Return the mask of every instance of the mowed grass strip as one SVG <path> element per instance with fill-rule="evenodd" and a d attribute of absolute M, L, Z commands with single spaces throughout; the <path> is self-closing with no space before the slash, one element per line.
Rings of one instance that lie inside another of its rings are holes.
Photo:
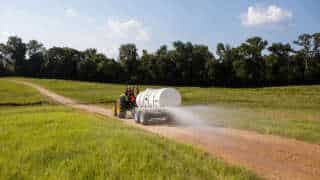
<path fill-rule="evenodd" d="M 145 132 L 112 119 L 76 111 L 62 106 L 35 106 L 31 107 L 0 108 L 0 179 L 7 179 L 259 179 L 253 173 L 241 168 L 228 165 L 190 146 L 178 144 L 172 141 Z"/>
<path fill-rule="evenodd" d="M 182 95 L 184 105 L 196 105 L 201 104 L 214 106 L 222 110 L 213 112 L 215 114 L 208 114 L 206 118 L 221 126 L 241 129 L 250 130 L 265 134 L 273 134 L 301 140 L 312 143 L 320 144 L 320 85 L 314 86 L 299 86 L 281 87 L 259 88 L 246 88 L 242 89 L 230 88 L 210 88 L 188 87 L 177 87 Z M 20 80 L 30 81 L 34 83 L 39 84 L 60 94 L 88 103 L 102 103 L 108 106 L 122 93 L 126 86 L 125 85 L 101 83 L 94 83 L 74 81 L 58 80 L 36 79 L 27 79 L 25 78 Z M 154 86 L 142 86 L 142 90 L 148 87 L 156 87 Z"/>
<path fill-rule="evenodd" d="M 0 106 L 11 106 L 32 105 L 45 104 L 48 102 L 46 98 L 41 95 L 37 90 L 31 88 L 27 88 L 26 86 L 9 81 L 6 79 L 0 78 Z"/>

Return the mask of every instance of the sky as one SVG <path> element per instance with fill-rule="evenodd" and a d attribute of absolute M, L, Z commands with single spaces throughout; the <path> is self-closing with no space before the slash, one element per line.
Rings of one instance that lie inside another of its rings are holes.
<path fill-rule="evenodd" d="M 232 0 L 105 0 L 52 0 L 48 1 L 40 0 L 0 0 L 0 42 L 5 42 L 8 36 L 16 35 L 20 37 L 26 42 L 32 39 L 40 40 L 47 48 L 54 46 L 66 46 L 82 50 L 89 48 L 95 48 L 104 53 L 109 57 L 117 58 L 120 45 L 126 43 L 135 43 L 140 51 L 144 49 L 153 52 L 162 45 L 166 44 L 170 47 L 175 40 L 190 41 L 193 43 L 208 45 L 211 51 L 215 52 L 217 43 L 221 42 L 236 46 L 240 44 L 250 37 L 259 36 L 271 42 L 293 42 L 299 34 L 320 32 L 320 0 L 314 0 Z"/>

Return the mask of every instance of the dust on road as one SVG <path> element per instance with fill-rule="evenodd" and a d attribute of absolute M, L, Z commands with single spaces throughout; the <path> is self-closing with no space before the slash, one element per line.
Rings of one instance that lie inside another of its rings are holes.
<path fill-rule="evenodd" d="M 215 157 L 219 157 L 231 164 L 240 165 L 245 167 L 254 171 L 259 175 L 268 179 L 320 179 L 320 146 L 299 141 L 271 135 L 263 135 L 252 132 L 232 129 L 211 127 L 179 127 L 160 125 L 162 126 L 144 126 L 136 124 L 131 119 L 123 122 L 177 141 L 181 143 L 191 144 L 202 149 Z M 93 105 L 85 105 L 71 99 L 62 96 L 48 90 L 38 85 L 32 83 L 21 81 L 14 81 L 34 88 L 42 94 L 51 98 L 55 101 L 61 104 L 85 111 L 111 117 L 112 113 L 111 110 Z"/>

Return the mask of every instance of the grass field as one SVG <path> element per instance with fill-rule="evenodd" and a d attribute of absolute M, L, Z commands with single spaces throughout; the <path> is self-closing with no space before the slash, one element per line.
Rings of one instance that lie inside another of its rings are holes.
<path fill-rule="evenodd" d="M 0 108 L 0 177 L 7 179 L 90 179 L 96 178 L 101 179 L 217 179 L 258 179 L 254 174 L 243 169 L 229 166 L 189 146 L 177 144 L 173 142 L 128 126 L 117 121 L 102 117 L 74 111 L 68 108 L 57 106 L 36 106 L 32 107 L 22 107 Z"/>
<path fill-rule="evenodd" d="M 286 110 L 280 110 L 265 108 L 239 108 L 233 107 L 213 106 L 209 106 L 209 110 L 201 111 L 197 112 L 202 114 L 198 116 L 211 121 L 208 123 L 218 126 L 228 127 L 255 131 L 264 134 L 271 134 L 283 136 L 316 144 L 320 144 L 320 124 L 319 120 L 304 120 L 307 118 L 308 112 L 304 111 L 292 111 L 290 116 L 290 111 Z"/>
<path fill-rule="evenodd" d="M 183 97 L 183 104 L 188 105 L 203 104 L 216 106 L 223 109 L 224 115 L 219 116 L 222 118 L 214 118 L 213 121 L 219 125 L 228 127 L 251 130 L 266 134 L 272 134 L 284 136 L 312 143 L 320 144 L 320 86 L 294 86 L 290 87 L 255 88 L 241 89 L 217 88 L 178 87 Z M 87 103 L 96 103 L 108 106 L 115 100 L 124 89 L 126 85 L 97 83 L 93 83 L 74 81 L 54 80 L 24 79 L 44 86 L 58 93 L 81 101 Z M 146 88 L 148 86 L 143 86 L 142 89 Z"/>
<path fill-rule="evenodd" d="M 300 109 L 316 110 L 320 109 L 320 85 L 316 86 L 300 86 L 282 87 L 237 89 L 233 88 L 210 88 L 188 87 L 176 87 L 181 93 L 183 97 L 183 104 L 187 105 L 200 104 L 216 104 L 235 105 L 245 107 L 258 107 L 278 109 L 293 109 L 302 110 Z M 115 99 L 119 97 L 119 93 L 124 91 L 126 85 L 99 83 L 94 83 L 75 81 L 56 80 L 38 79 L 23 79 L 42 85 L 63 95 L 89 103 L 106 103 L 104 104 L 112 103 Z M 142 86 L 141 90 L 150 87 L 158 87 L 156 86 Z"/>
<path fill-rule="evenodd" d="M 38 105 L 26 106 L 30 103 L 47 101 L 31 88 L 13 84 L 4 80 L 0 80 L 0 92 L 6 96 L 6 101 L 20 106 L 0 106 L 0 179 L 259 179 L 255 174 L 242 168 L 228 165 L 220 160 L 215 159 L 203 152 L 190 146 L 178 144 L 172 141 L 124 124 L 119 121 L 108 118 L 82 112 L 66 107 L 44 103 Z"/>
<path fill-rule="evenodd" d="M 47 99 L 39 94 L 38 91 L 30 88 L 26 88 L 25 86 L 9 81 L 2 79 L 0 79 L 0 106 L 4 106 L 17 105 L 15 106 L 24 105 L 32 105 L 43 104 L 47 103 Z"/>
<path fill-rule="evenodd" d="M 98 104 L 103 104 L 109 106 L 117 99 L 124 90 L 126 86 L 124 85 L 112 84 L 92 83 L 76 81 L 55 80 L 39 79 L 26 79 L 22 78 L 22 80 L 26 80 L 41 85 L 62 95 L 78 100 L 83 103 Z"/>

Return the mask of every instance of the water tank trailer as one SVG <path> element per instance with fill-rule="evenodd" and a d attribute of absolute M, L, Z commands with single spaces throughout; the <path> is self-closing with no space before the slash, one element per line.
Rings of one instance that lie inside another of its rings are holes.
<path fill-rule="evenodd" d="M 120 104 L 118 109 L 116 104 L 114 107 L 114 111 L 115 115 L 121 118 L 125 118 L 127 113 L 127 112 L 131 112 L 131 117 L 137 122 L 145 125 L 150 124 L 155 124 L 166 122 L 171 120 L 171 116 L 167 108 L 171 107 L 181 106 L 181 96 L 179 92 L 174 88 L 170 88 L 154 89 L 149 88 L 137 94 L 136 100 L 136 104 L 133 106 L 129 106 L 129 108 L 122 108 Z"/>
<path fill-rule="evenodd" d="M 179 92 L 175 89 L 173 88 L 163 88 L 161 89 L 147 89 L 144 91 L 138 94 L 136 101 L 137 106 L 135 109 L 134 118 L 137 123 L 148 124 L 152 122 L 159 121 L 166 121 L 170 120 L 170 115 L 166 108 L 171 107 L 173 107 L 181 105 L 181 96 Z"/>

